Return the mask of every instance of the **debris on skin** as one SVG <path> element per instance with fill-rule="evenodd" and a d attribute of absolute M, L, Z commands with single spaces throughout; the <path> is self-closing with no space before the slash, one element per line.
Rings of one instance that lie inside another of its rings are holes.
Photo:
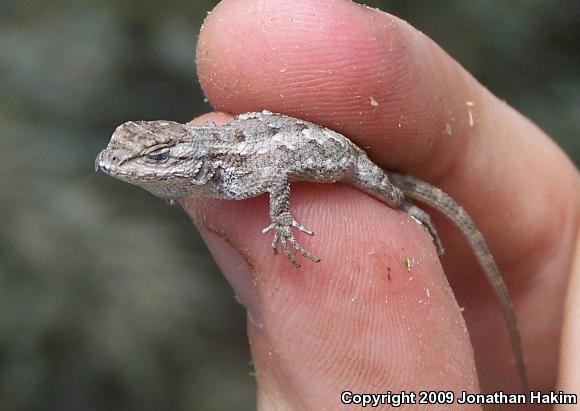
<path fill-rule="evenodd" d="M 409 272 L 411 272 L 412 268 L 412 260 L 408 257 L 406 257 L 403 262 Z"/>
<path fill-rule="evenodd" d="M 474 118 L 473 113 L 471 108 L 475 106 L 475 103 L 471 101 L 466 101 L 465 103 L 468 108 L 468 119 L 470 127 L 473 127 L 474 125 Z"/>
<path fill-rule="evenodd" d="M 452 127 L 450 123 L 446 123 L 444 129 L 443 134 L 450 135 L 448 136 L 452 135 Z"/>
<path fill-rule="evenodd" d="M 379 104 L 374 98 L 370 97 L 370 105 L 374 107 L 380 106 L 379 105 Z"/>

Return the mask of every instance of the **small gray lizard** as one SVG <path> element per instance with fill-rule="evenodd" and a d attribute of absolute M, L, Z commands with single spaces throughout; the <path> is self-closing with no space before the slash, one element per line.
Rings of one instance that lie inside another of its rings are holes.
<path fill-rule="evenodd" d="M 429 233 L 440 256 L 444 251 L 434 226 L 428 214 L 411 203 L 410 199 L 427 204 L 440 212 L 458 227 L 469 244 L 500 303 L 509 331 L 516 364 L 524 390 L 527 384 L 522 347 L 511 298 L 496 264 L 482 235 L 467 212 L 443 191 L 417 178 L 383 170 L 369 159 L 365 152 L 346 137 L 327 128 L 303 120 L 265 111 L 241 114 L 222 126 L 209 121 L 199 126 L 166 121 L 148 121 L 126 122 L 116 129 L 109 144 L 96 158 L 95 167 L 116 178 L 141 187 L 162 198 L 172 200 L 197 196 L 233 200 L 247 199 L 268 192 L 271 224 L 261 232 L 274 232 L 272 247 L 276 255 L 279 244 L 292 264 L 299 267 L 294 251 L 313 262 L 320 262 L 319 258 L 306 251 L 294 238 L 293 228 L 310 236 L 315 234 L 294 220 L 289 211 L 290 183 L 296 181 L 323 183 L 343 182 L 358 188 L 388 205 L 406 212 Z"/>

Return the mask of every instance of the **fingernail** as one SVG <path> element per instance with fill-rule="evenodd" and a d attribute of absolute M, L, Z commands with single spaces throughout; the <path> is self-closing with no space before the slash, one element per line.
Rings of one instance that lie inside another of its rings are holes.
<path fill-rule="evenodd" d="M 250 268 L 247 262 L 244 258 L 237 250 L 215 233 L 205 230 L 200 230 L 205 241 L 216 263 L 235 293 L 237 301 L 246 308 L 249 321 L 253 325 L 258 328 L 262 328 L 263 324 L 261 312 L 258 302 L 255 281 L 251 274 Z"/>

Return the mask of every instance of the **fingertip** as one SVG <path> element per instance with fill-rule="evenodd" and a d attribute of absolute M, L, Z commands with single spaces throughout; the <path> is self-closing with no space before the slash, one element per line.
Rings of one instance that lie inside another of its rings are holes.
<path fill-rule="evenodd" d="M 219 125 L 223 124 L 229 121 L 232 117 L 232 115 L 227 113 L 217 111 L 213 112 L 205 113 L 193 119 L 189 123 L 195 125 L 202 124 L 206 122 L 213 122 Z"/>
<path fill-rule="evenodd" d="M 223 270 L 239 275 L 238 266 L 244 264 L 251 269 L 252 285 L 255 289 L 263 326 L 250 328 L 251 344 L 260 387 L 283 387 L 292 391 L 286 395 L 296 398 L 313 389 L 318 392 L 316 410 L 325 402 L 335 404 L 337 390 L 345 384 L 375 387 L 397 385 L 408 389 L 426 385 L 435 377 L 451 388 L 461 387 L 471 391 L 476 388 L 472 353 L 462 318 L 442 271 L 429 237 L 420 226 L 403 213 L 383 206 L 374 199 L 344 185 L 293 185 L 293 214 L 297 221 L 315 230 L 315 237 L 296 232 L 300 245 L 323 259 L 319 265 L 301 258 L 302 267 L 296 270 L 283 254 L 271 255 L 271 237 L 259 235 L 259 230 L 267 225 L 267 202 L 265 197 L 237 202 L 187 200 L 186 207 L 197 210 L 197 224 L 218 234 L 244 258 L 232 257 L 219 250 L 225 246 L 220 241 L 209 244 Z"/>
<path fill-rule="evenodd" d="M 259 329 L 263 327 L 262 309 L 258 299 L 254 269 L 247 256 L 229 242 L 227 237 L 223 232 L 209 231 L 200 225 L 200 232 L 214 260 L 227 281 L 234 291 L 236 300 L 246 309 L 248 315 L 248 319 L 251 324 Z"/>
<path fill-rule="evenodd" d="M 209 100 L 217 109 L 235 113 L 266 109 L 305 119 L 328 126 L 346 135 L 368 149 L 378 161 L 395 168 L 402 166 L 419 168 L 438 175 L 458 153 L 466 139 L 447 141 L 436 162 L 426 162 L 438 145 L 447 124 L 456 134 L 466 131 L 467 116 L 465 101 L 475 98 L 465 83 L 470 81 L 461 68 L 424 35 L 397 17 L 345 0 L 307 0 L 262 2 L 255 0 L 229 1 L 225 0 L 209 15 L 200 34 L 196 58 L 200 82 Z"/>

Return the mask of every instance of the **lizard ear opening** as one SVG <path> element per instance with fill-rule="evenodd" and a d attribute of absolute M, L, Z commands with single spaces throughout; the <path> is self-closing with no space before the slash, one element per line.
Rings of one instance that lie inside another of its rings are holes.
<path fill-rule="evenodd" d="M 197 185 L 202 185 L 208 182 L 212 177 L 214 173 L 210 167 L 208 162 L 203 160 L 196 163 L 195 168 L 192 170 L 193 180 Z"/>

